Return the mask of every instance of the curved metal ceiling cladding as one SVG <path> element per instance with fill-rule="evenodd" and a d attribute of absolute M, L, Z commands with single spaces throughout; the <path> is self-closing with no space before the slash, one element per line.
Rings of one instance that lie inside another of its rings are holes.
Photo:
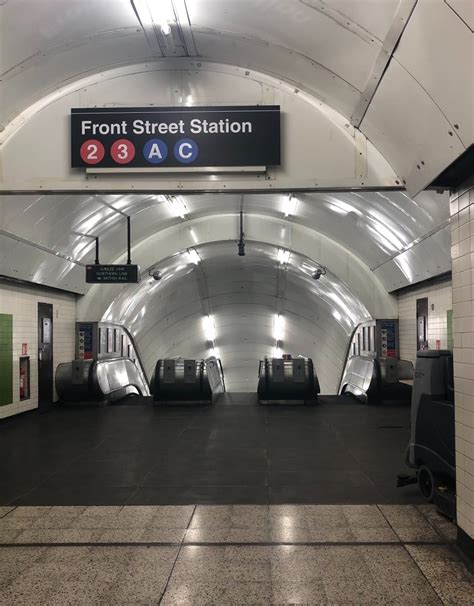
<path fill-rule="evenodd" d="M 229 374 L 231 388 L 245 389 L 245 383 L 255 384 L 257 358 L 271 354 L 276 343 L 272 336 L 273 314 L 282 312 L 286 318 L 285 349 L 294 354 L 301 353 L 315 357 L 324 390 L 335 390 L 350 332 L 361 319 L 397 315 L 396 304 L 386 292 L 450 269 L 449 238 L 446 234 L 448 207 L 446 196 L 426 191 L 413 200 L 403 192 L 319 192 L 297 194 L 290 199 L 287 194 L 205 194 L 174 197 L 148 194 L 3 196 L 0 231 L 3 273 L 84 294 L 84 265 L 94 261 L 95 235 L 100 239 L 101 262 L 125 262 L 126 232 L 125 214 L 131 216 L 133 240 L 133 261 L 141 265 L 142 281 L 138 286 L 94 285 L 78 303 L 79 319 L 108 319 L 127 324 L 137 338 L 149 372 L 158 357 L 170 355 L 204 356 L 210 353 L 202 332 L 201 318 L 209 312 L 215 317 L 219 349 Z M 243 209 L 247 256 L 238 258 L 239 212 Z M 320 263 L 328 269 L 328 275 L 315 282 L 311 275 Z M 152 268 L 162 271 L 162 281 L 155 281 L 147 275 Z M 288 251 L 289 261 L 282 266 L 278 251 Z M 197 251 L 197 259 L 186 251 Z"/>
<path fill-rule="evenodd" d="M 285 315 L 284 350 L 314 357 L 324 391 L 335 390 L 351 330 L 365 317 L 396 317 L 396 302 L 389 292 L 451 270 L 448 195 L 422 190 L 473 142 L 472 95 L 452 93 L 461 81 L 471 91 L 473 64 L 458 57 L 471 57 L 472 23 L 454 0 L 357 0 L 68 0 L 19 0 L 0 3 L 2 29 L 0 129 L 1 168 L 0 257 L 1 274 L 86 295 L 78 302 L 79 319 L 105 318 L 128 324 L 137 337 L 149 372 L 159 356 L 206 356 L 210 347 L 203 335 L 202 317 L 212 315 L 230 390 L 255 386 L 258 359 L 274 351 L 273 316 Z M 277 105 L 281 107 L 282 163 L 262 174 L 105 174 L 70 168 L 70 108 L 107 107 Z M 94 261 L 94 237 L 99 237 L 102 263 L 126 261 L 126 214 L 132 217 L 133 261 L 142 267 L 140 285 L 87 287 L 84 281 L 85 265 Z M 237 257 L 240 210 L 244 211 L 246 257 Z M 319 263 L 328 271 L 318 282 L 310 276 Z M 147 272 L 156 267 L 163 273 L 162 281 L 154 281 Z M 406 185 L 407 192 L 384 189 Z M 290 199 L 287 191 L 302 190 Z"/>
<path fill-rule="evenodd" d="M 466 92 L 472 89 L 472 62 L 464 59 L 472 54 L 472 16 L 461 1 L 462 10 L 443 0 L 386 0 L 382 2 L 342 0 L 243 0 L 97 0 L 93 1 L 19 0 L 1 4 L 3 24 L 1 65 L 2 93 L 0 120 L 4 130 L 0 140 L 5 140 L 40 113 L 49 120 L 46 109 L 55 103 L 52 123 L 64 124 L 64 113 L 71 104 L 113 107 L 142 103 L 148 105 L 278 103 L 283 90 L 298 100 L 304 94 L 311 105 L 324 112 L 335 125 L 346 123 L 352 138 L 362 135 L 366 145 L 374 145 L 391 167 L 391 172 L 379 176 L 379 185 L 395 184 L 395 179 L 404 181 L 411 195 L 418 193 L 473 142 L 472 94 L 451 95 L 458 82 L 466 82 Z M 318 154 L 312 186 L 324 184 L 324 155 Z M 304 107 L 294 102 L 285 102 L 285 111 L 295 120 Z M 63 169 L 59 155 L 49 183 L 50 188 Z M 298 165 L 288 164 L 286 172 L 297 176 Z M 260 91 L 259 101 L 251 90 L 250 83 Z M 6 169 L 15 170 L 6 153 Z M 117 96 L 116 78 L 120 78 L 121 95 Z M 99 87 L 101 99 L 94 99 L 93 90 Z M 368 174 L 358 185 L 371 182 Z M 35 186 L 41 179 L 41 171 L 34 179 Z"/>
<path fill-rule="evenodd" d="M 238 257 L 234 242 L 217 242 L 195 247 L 200 260 L 197 264 L 191 261 L 184 250 L 154 266 L 163 274 L 159 282 L 148 276 L 139 286 L 130 286 L 120 294 L 105 312 L 103 319 L 127 324 L 136 336 L 148 371 L 152 372 L 157 359 L 168 356 L 207 357 L 213 347 L 222 358 L 228 389 L 238 391 L 255 389 L 259 359 L 272 355 L 274 350 L 273 317 L 277 312 L 286 318 L 280 348 L 294 355 L 307 355 L 315 359 L 323 388 L 330 392 L 336 390 L 349 336 L 356 325 L 370 316 L 366 308 L 337 277 L 329 273 L 318 281 L 313 280 L 312 275 L 318 266 L 311 260 L 292 253 L 285 264 L 278 262 L 278 249 L 262 243 L 247 242 L 245 257 Z M 211 346 L 202 327 L 202 318 L 211 315 L 215 324 L 215 340 Z"/>

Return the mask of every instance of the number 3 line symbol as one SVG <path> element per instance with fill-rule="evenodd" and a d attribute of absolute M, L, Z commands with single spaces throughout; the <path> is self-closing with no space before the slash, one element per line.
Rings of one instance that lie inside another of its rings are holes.
<path fill-rule="evenodd" d="M 105 155 L 105 151 L 104 146 L 99 140 L 91 139 L 86 141 L 81 145 L 80 152 L 80 156 L 83 162 L 90 165 L 95 165 L 102 161 Z"/>
<path fill-rule="evenodd" d="M 135 148 L 134 144 L 130 141 L 126 139 L 119 139 L 112 144 L 111 150 L 111 154 L 112 158 L 116 163 L 121 164 L 128 164 L 134 159 L 135 155 Z"/>

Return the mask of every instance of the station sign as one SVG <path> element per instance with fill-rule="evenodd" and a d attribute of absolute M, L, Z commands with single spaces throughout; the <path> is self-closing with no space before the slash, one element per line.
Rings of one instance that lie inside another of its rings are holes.
<path fill-rule="evenodd" d="M 280 164 L 280 106 L 235 106 L 223 107 L 101 108 L 71 108 L 71 168 L 121 168 L 125 169 L 150 168 L 232 167 L 273 166 Z"/>
<path fill-rule="evenodd" d="M 137 265 L 130 264 L 118 265 L 91 264 L 86 266 L 86 283 L 91 283 L 95 284 L 102 283 L 114 284 L 123 283 L 139 283 L 139 269 Z"/>

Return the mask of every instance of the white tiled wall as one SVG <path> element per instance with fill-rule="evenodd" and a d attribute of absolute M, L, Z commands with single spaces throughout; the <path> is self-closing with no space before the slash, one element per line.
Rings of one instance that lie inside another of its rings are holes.
<path fill-rule="evenodd" d="M 13 315 L 13 404 L 0 407 L 0 419 L 38 407 L 37 361 L 38 343 L 37 314 L 37 303 L 41 302 L 53 304 L 53 350 L 54 370 L 59 363 L 73 360 L 74 356 L 76 305 L 75 296 L 71 294 L 58 292 L 33 286 L 19 285 L 0 282 L 0 313 Z M 22 343 L 27 343 L 31 367 L 30 399 L 20 402 L 19 395 L 19 359 L 22 353 Z"/>
<path fill-rule="evenodd" d="M 453 280 L 454 361 L 456 417 L 456 463 L 457 485 L 457 523 L 470 537 L 474 539 L 474 186 L 451 197 L 452 256 Z"/>
<path fill-rule="evenodd" d="M 414 287 L 399 292 L 399 325 L 400 355 L 401 359 L 411 360 L 414 364 L 416 360 L 417 337 L 416 316 L 416 299 L 428 297 L 428 336 L 429 348 L 436 349 L 436 340 L 440 340 L 440 349 L 447 349 L 447 311 L 452 309 L 452 284 L 450 280 L 445 282 L 426 286 Z M 434 310 L 430 309 L 434 304 Z"/>

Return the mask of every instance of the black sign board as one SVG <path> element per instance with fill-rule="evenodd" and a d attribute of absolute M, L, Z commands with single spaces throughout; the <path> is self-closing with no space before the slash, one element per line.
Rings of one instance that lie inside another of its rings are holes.
<path fill-rule="evenodd" d="M 271 166 L 280 164 L 280 106 L 237 106 L 231 107 L 94 108 L 71 109 L 71 167 L 76 168 L 139 168 L 234 167 Z"/>
<path fill-rule="evenodd" d="M 139 269 L 137 265 L 130 264 L 118 265 L 110 265 L 95 264 L 86 266 L 86 283 L 139 283 Z"/>

